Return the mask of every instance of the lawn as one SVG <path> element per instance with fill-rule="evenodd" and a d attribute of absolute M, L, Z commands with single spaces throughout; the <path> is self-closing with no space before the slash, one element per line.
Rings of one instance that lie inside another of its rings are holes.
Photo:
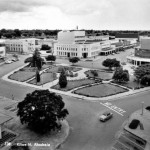
<path fill-rule="evenodd" d="M 133 89 L 133 88 L 136 89 L 143 88 L 147 86 L 141 84 L 140 85 L 138 81 L 134 81 L 134 77 L 130 76 L 130 81 L 129 81 L 126 83 L 120 83 L 113 81 L 113 83 L 115 83 L 119 85 L 121 85 L 128 88 Z"/>
<path fill-rule="evenodd" d="M 35 72 L 31 71 L 33 72 L 25 71 L 18 71 L 16 72 L 15 72 L 8 77 L 9 79 L 22 82 L 27 81 L 29 79 L 33 78 L 35 76 Z"/>
<path fill-rule="evenodd" d="M 67 87 L 65 88 L 60 88 L 59 84 L 56 85 L 52 87 L 51 88 L 63 91 L 68 91 L 81 86 L 88 85 L 94 83 L 95 83 L 95 81 L 90 79 L 80 79 L 82 80 L 68 81 Z"/>
<path fill-rule="evenodd" d="M 40 86 L 49 82 L 51 82 L 57 79 L 57 78 L 55 73 L 44 73 L 41 75 L 41 79 L 40 77 L 41 81 L 37 83 L 36 84 L 36 79 L 35 78 L 31 80 L 28 82 L 27 83 L 36 85 Z"/>
<path fill-rule="evenodd" d="M 104 97 L 117 94 L 120 93 L 122 93 L 128 91 L 127 89 L 121 88 L 121 87 L 110 84 L 97 84 L 99 85 L 95 85 L 87 87 L 82 88 L 74 91 L 75 94 L 84 95 L 84 96 L 93 97 Z"/>
<path fill-rule="evenodd" d="M 52 66 L 49 70 L 48 68 L 47 72 L 60 73 L 63 67 L 64 68 L 66 69 L 64 70 L 69 70 L 75 72 L 82 70 L 82 68 L 73 67 L 71 66 L 72 67 L 64 66 L 58 65 L 60 66 Z"/>
<path fill-rule="evenodd" d="M 111 72 L 104 71 L 96 70 L 98 74 L 99 75 L 95 78 L 99 78 L 105 80 L 112 79 L 113 73 Z M 90 70 L 89 70 L 85 72 L 86 75 L 90 77 L 94 77 Z"/>

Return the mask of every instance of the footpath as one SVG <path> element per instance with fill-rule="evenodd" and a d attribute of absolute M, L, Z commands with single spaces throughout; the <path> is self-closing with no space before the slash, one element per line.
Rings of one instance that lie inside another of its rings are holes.
<path fill-rule="evenodd" d="M 128 89 L 129 91 L 122 93 L 120 93 L 118 94 L 105 97 L 98 98 L 94 97 L 87 97 L 82 95 L 78 95 L 71 92 L 74 90 L 67 91 L 62 91 L 54 89 L 52 89 L 50 88 L 58 83 L 58 79 L 53 81 L 54 82 L 47 83 L 43 85 L 39 86 L 31 84 L 25 82 L 21 82 L 9 79 L 8 76 L 12 74 L 16 71 L 20 69 L 25 66 L 25 65 L 23 66 L 18 68 L 2 77 L 3 80 L 17 84 L 19 84 L 23 86 L 28 86 L 38 89 L 49 89 L 49 91 L 54 92 L 60 94 L 69 96 L 74 97 L 81 100 L 95 101 L 111 101 L 118 100 L 118 99 L 126 97 L 130 95 L 135 95 L 135 94 L 147 91 L 150 91 L 150 87 L 146 87 L 141 89 L 135 89 L 137 90 L 132 89 Z M 83 68 L 82 70 L 78 71 L 78 77 L 72 78 L 66 78 L 69 80 L 74 80 L 83 79 L 87 78 L 85 74 L 83 73 L 88 70 L 90 69 L 88 68 Z M 60 64 L 65 66 L 68 64 Z M 75 90 L 79 88 L 77 88 L 73 89 Z M 44 71 L 43 69 L 42 73 Z M 108 80 L 107 82 L 109 82 Z M 78 87 L 80 88 L 82 87 Z"/>

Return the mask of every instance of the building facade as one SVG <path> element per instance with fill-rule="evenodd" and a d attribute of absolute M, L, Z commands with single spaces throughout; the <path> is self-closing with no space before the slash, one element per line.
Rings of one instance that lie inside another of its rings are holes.
<path fill-rule="evenodd" d="M 134 54 L 133 54 L 129 56 L 127 56 L 127 61 L 132 64 L 136 66 L 139 66 L 145 64 L 150 64 L 150 37 L 145 37 L 141 39 L 141 43 L 140 46 L 135 48 L 135 50 Z"/>
<path fill-rule="evenodd" d="M 39 39 L 31 38 L 29 39 L 20 39 L 6 40 L 5 44 L 6 46 L 6 52 L 13 52 L 24 53 L 28 53 L 26 54 L 31 53 L 32 53 L 36 50 L 34 49 L 39 49 L 41 47 L 40 42 L 40 40 Z"/>
<path fill-rule="evenodd" d="M 58 42 L 54 44 L 54 55 L 66 57 L 77 57 L 84 58 L 93 57 L 99 55 L 99 54 L 101 50 L 101 46 L 99 42 L 93 42 L 87 41 L 87 39 L 85 35 L 85 31 L 62 31 L 58 33 Z"/>
<path fill-rule="evenodd" d="M 5 57 L 6 55 L 6 53 L 5 46 L 3 46 L 1 47 L 0 45 L 0 59 Z"/>

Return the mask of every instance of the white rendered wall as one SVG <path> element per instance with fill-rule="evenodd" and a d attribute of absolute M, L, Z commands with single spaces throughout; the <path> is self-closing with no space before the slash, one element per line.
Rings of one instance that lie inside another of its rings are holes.
<path fill-rule="evenodd" d="M 145 49 L 150 50 L 150 38 L 145 38 L 141 39 L 141 49 Z"/>

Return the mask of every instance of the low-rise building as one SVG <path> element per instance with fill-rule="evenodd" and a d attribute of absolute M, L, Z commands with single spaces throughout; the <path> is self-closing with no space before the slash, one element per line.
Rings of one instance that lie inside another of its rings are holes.
<path fill-rule="evenodd" d="M 26 53 L 32 53 L 36 50 L 34 49 L 40 49 L 41 45 L 40 44 L 40 39 L 30 38 L 26 39 L 20 39 L 6 40 L 5 44 L 6 46 L 6 52 L 11 52 Z"/>
<path fill-rule="evenodd" d="M 121 131 L 117 132 L 119 133 L 117 137 L 116 141 L 112 149 L 113 150 L 128 149 L 126 150 L 130 149 L 145 150 L 150 150 L 150 108 L 149 106 L 144 109 L 143 107 L 142 109 L 137 111 L 132 114 L 131 115 L 124 123 L 122 128 Z"/>
<path fill-rule="evenodd" d="M 134 54 L 132 54 L 128 56 L 127 55 L 127 60 L 130 64 L 131 63 L 136 66 L 139 66 L 143 64 L 150 64 L 150 37 L 145 37 L 141 39 L 140 46 L 135 48 L 135 50 Z"/>
<path fill-rule="evenodd" d="M 139 40 L 139 34 L 137 33 L 118 33 L 115 35 L 115 39 L 122 40 Z"/>

